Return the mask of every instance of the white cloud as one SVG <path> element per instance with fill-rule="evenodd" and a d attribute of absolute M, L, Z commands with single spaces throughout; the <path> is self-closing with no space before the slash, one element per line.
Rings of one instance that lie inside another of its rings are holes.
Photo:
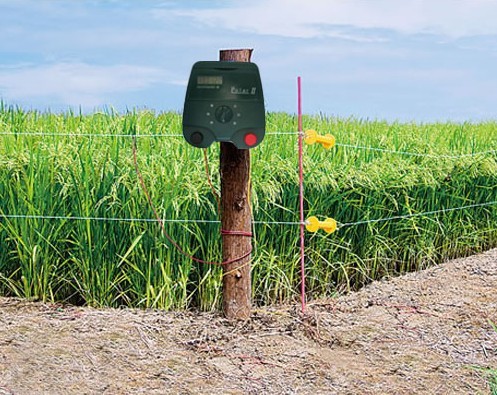
<path fill-rule="evenodd" d="M 10 67 L 0 67 L 0 95 L 6 99 L 24 99 L 45 97 L 50 98 L 55 98 L 68 105 L 98 106 L 107 103 L 109 95 L 144 89 L 155 83 L 166 82 L 165 74 L 158 69 L 147 67 L 128 65 L 96 66 L 83 63 L 60 63 L 51 65 Z"/>
<path fill-rule="evenodd" d="M 325 0 L 309 0 L 305 2 L 298 0 L 254 0 L 243 5 L 224 8 L 185 9 L 176 11 L 177 15 L 193 18 L 197 21 L 212 26 L 221 26 L 229 29 L 246 31 L 261 34 L 269 34 L 292 37 L 313 37 L 322 35 L 348 39 L 375 40 L 364 32 L 352 34 L 349 29 L 386 29 L 406 34 L 427 33 L 442 35 L 454 38 L 475 35 L 497 34 L 497 25 L 494 20 L 497 15 L 497 1 L 493 0 Z"/>
<path fill-rule="evenodd" d="M 378 69 L 360 68 L 353 70 L 345 70 L 328 76 L 326 82 L 332 84 L 360 84 L 364 86 L 371 85 L 378 85 L 387 86 L 391 84 L 395 84 L 399 86 L 403 84 L 416 84 L 425 86 L 430 84 L 440 86 L 447 86 L 456 85 L 460 81 L 470 77 L 470 73 L 463 70 L 432 67 L 428 69 L 424 69 L 404 67 L 399 69 Z"/>

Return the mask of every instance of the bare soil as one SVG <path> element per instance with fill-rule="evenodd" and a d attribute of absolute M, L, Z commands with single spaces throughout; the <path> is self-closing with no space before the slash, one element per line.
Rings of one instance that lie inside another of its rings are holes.
<path fill-rule="evenodd" d="M 489 394 L 488 377 L 479 368 L 497 368 L 497 335 L 490 322 L 497 323 L 497 249 L 464 259 L 458 259 L 424 271 L 374 283 L 357 292 L 334 299 L 317 301 L 308 305 L 306 314 L 301 314 L 299 305 L 254 309 L 251 321 L 233 325 L 215 313 L 176 312 L 130 309 L 98 309 L 30 302 L 11 298 L 0 298 L 0 394 L 332 394 Z"/>

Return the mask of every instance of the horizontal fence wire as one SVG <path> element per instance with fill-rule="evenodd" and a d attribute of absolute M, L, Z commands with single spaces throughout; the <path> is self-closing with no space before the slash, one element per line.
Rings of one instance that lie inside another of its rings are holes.
<path fill-rule="evenodd" d="M 84 137 L 107 138 L 178 138 L 183 137 L 183 134 L 173 134 L 169 133 L 159 134 L 119 134 L 93 133 L 39 132 L 25 132 L 6 131 L 0 132 L 0 136 L 23 136 L 70 137 Z M 407 156 L 418 157 L 422 157 L 434 159 L 459 159 L 478 156 L 488 155 L 497 153 L 497 149 L 476 152 L 464 154 L 451 155 L 449 154 L 435 154 L 415 152 L 360 145 L 341 143 L 336 143 L 335 146 L 345 148 L 359 150 L 365 150 Z M 289 135 L 298 136 L 300 132 L 292 132 L 276 131 L 274 132 L 267 132 L 266 135 L 271 136 L 282 136 Z"/>
<path fill-rule="evenodd" d="M 409 156 L 422 157 L 438 159 L 440 158 L 451 159 L 458 159 L 462 158 L 493 154 L 497 152 L 497 150 L 490 150 L 477 152 L 466 154 L 455 155 L 439 154 L 432 154 L 403 151 L 374 147 L 355 145 L 350 144 L 336 143 L 335 145 L 339 147 L 361 150 L 368 150 L 378 152 Z"/>
<path fill-rule="evenodd" d="M 71 133 L 61 132 L 63 133 L 55 132 L 20 132 L 11 131 L 7 132 L 0 132 L 0 136 L 22 136 L 27 137 L 31 136 L 36 137 L 42 136 L 51 137 L 86 137 L 109 138 L 147 138 L 170 137 L 183 137 L 183 134 L 125 134 L 103 133 Z"/>
<path fill-rule="evenodd" d="M 150 218 L 127 218 L 105 217 L 79 216 L 64 216 L 42 215 L 11 214 L 4 214 L 0 213 L 0 219 L 28 219 L 51 220 L 79 221 L 120 222 L 152 223 L 160 223 L 158 222 L 188 224 L 196 223 L 205 224 L 219 224 L 222 222 L 218 220 L 204 220 L 182 219 L 159 219 L 161 220 Z M 252 224 L 263 225 L 301 225 L 301 222 L 281 221 L 253 221 Z"/>
<path fill-rule="evenodd" d="M 62 132 L 64 133 L 54 132 L 20 132 L 10 131 L 6 132 L 0 132 L 0 136 L 31 136 L 35 137 L 39 136 L 56 137 L 95 137 L 102 138 L 106 137 L 111 138 L 131 138 L 135 137 L 140 138 L 147 138 L 170 137 L 178 138 L 179 137 L 184 137 L 184 134 L 173 134 L 169 133 L 159 134 L 126 134 L 104 133 L 70 133 Z M 266 135 L 296 135 L 299 133 L 293 132 L 267 132 Z"/>
<path fill-rule="evenodd" d="M 157 219 L 147 218 L 126 218 L 104 217 L 78 216 L 62 216 L 40 215 L 10 214 L 4 214 L 0 213 L 0 219 L 29 219 L 52 220 L 80 221 L 121 222 L 152 223 L 161 222 Z M 483 203 L 473 204 L 457 207 L 417 213 L 387 217 L 383 218 L 343 223 L 338 222 L 338 229 L 360 225 L 406 219 L 417 217 L 426 217 L 434 215 L 474 208 L 487 207 L 497 205 L 497 201 L 493 201 Z M 194 223 L 203 224 L 219 224 L 222 222 L 218 220 L 173 219 L 161 219 L 162 222 L 169 223 L 190 224 Z M 293 221 L 255 221 L 251 222 L 256 225 L 277 225 L 296 226 L 305 225 L 307 222 Z"/>
<path fill-rule="evenodd" d="M 173 134 L 169 133 L 161 134 L 116 134 L 94 133 L 70 133 L 48 132 L 26 132 L 2 131 L 0 136 L 44 136 L 117 138 L 172 138 L 183 137 L 183 134 Z M 0 214 L 0 219 L 29 219 L 52 220 L 62 220 L 73 221 L 77 220 L 92 221 L 135 222 L 149 223 L 160 222 L 156 219 L 146 218 L 116 218 L 84 216 L 64 216 L 42 215 L 8 214 Z M 400 151 L 382 148 L 341 143 L 337 143 L 336 146 L 352 149 L 363 150 L 368 150 L 385 153 L 419 157 L 453 159 L 492 154 L 497 153 L 497 150 L 490 150 L 466 154 L 455 155 L 439 154 L 441 155 L 404 151 Z M 342 228 L 374 223 L 384 222 L 439 214 L 454 211 L 496 205 L 497 201 L 468 205 L 458 207 L 418 213 L 368 220 L 344 223 L 339 223 L 338 228 Z M 220 220 L 201 220 L 179 219 L 162 219 L 163 222 L 170 223 L 182 223 L 186 224 L 190 223 L 219 224 Z M 299 221 L 253 221 L 253 224 L 262 225 L 280 225 L 299 226 L 303 223 Z M 302 132 L 269 132 L 265 135 L 291 135 L 298 136 Z"/>
<path fill-rule="evenodd" d="M 449 212 L 458 211 L 467 209 L 497 205 L 497 201 L 492 201 L 483 203 L 467 205 L 459 207 L 443 209 L 418 213 L 394 216 L 384 218 L 368 220 L 359 221 L 346 223 L 339 223 L 338 226 L 339 229 L 349 227 L 367 224 L 383 222 L 391 221 L 396 220 L 407 219 L 417 217 L 427 217 L 432 215 L 441 214 Z"/>

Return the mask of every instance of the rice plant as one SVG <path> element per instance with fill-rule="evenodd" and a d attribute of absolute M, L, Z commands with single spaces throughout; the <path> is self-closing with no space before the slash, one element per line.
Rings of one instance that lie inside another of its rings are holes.
<path fill-rule="evenodd" d="M 137 162 L 152 199 L 171 237 L 189 254 L 211 261 L 221 261 L 221 239 L 217 201 L 206 179 L 202 150 L 189 146 L 181 136 L 181 115 L 177 113 L 134 112 L 123 115 L 110 111 L 86 115 L 69 112 L 60 114 L 27 111 L 0 103 L 0 294 L 97 306 L 135 306 L 174 309 L 197 307 L 206 310 L 216 309 L 220 304 L 222 272 L 219 266 L 198 264 L 179 252 L 164 236 L 137 178 L 134 166 L 132 134 L 137 136 Z M 337 291 L 357 288 L 374 279 L 423 268 L 457 256 L 463 256 L 497 245 L 497 204 L 427 215 L 418 214 L 497 201 L 497 153 L 497 126 L 496 122 L 415 124 L 319 116 L 305 116 L 304 127 L 335 135 L 339 145 L 328 152 L 316 146 L 305 146 L 305 215 L 330 216 L 345 225 L 334 234 L 306 234 L 307 286 L 309 298 L 334 295 Z M 298 222 L 297 134 L 277 134 L 297 131 L 296 115 L 270 112 L 267 116 L 268 134 L 263 143 L 252 151 L 252 198 L 255 237 L 252 265 L 254 299 L 259 305 L 294 300 L 300 288 L 298 226 L 272 222 Z M 214 144 L 208 151 L 210 175 L 215 186 L 219 185 L 219 148 Z M 381 222 L 367 221 L 410 216 Z M 208 221 L 204 222 L 173 222 L 177 220 Z"/>

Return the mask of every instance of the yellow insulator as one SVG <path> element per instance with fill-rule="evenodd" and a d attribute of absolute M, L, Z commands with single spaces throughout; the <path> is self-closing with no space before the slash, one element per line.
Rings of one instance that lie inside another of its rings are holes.
<path fill-rule="evenodd" d="M 337 229 L 337 222 L 332 218 L 327 218 L 323 221 L 319 221 L 317 217 L 313 216 L 312 216 L 307 219 L 306 224 L 306 229 L 311 232 L 316 232 L 320 229 L 322 229 L 328 233 L 332 233 L 336 231 Z"/>
<path fill-rule="evenodd" d="M 332 134 L 327 134 L 324 136 L 319 135 L 315 130 L 308 130 L 305 132 L 305 136 L 304 140 L 307 144 L 311 145 L 317 143 L 322 144 L 323 148 L 328 149 L 332 148 L 335 144 L 335 138 Z"/>

